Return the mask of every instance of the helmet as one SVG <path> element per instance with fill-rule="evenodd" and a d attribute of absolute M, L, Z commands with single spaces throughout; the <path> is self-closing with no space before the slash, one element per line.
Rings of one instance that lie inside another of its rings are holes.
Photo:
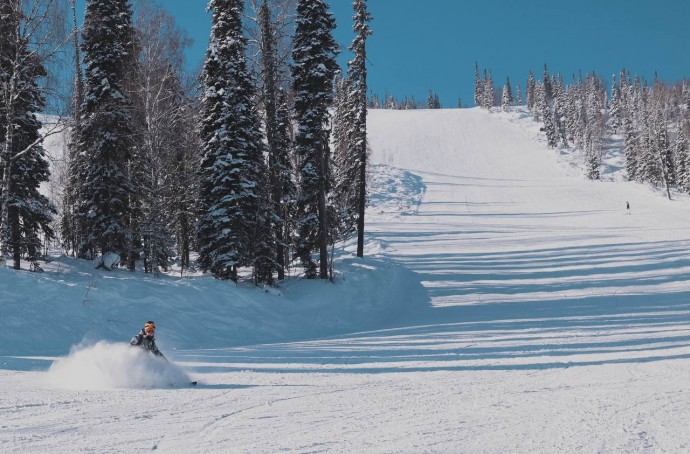
<path fill-rule="evenodd" d="M 151 333 L 155 332 L 155 324 L 154 322 L 149 320 L 150 321 L 147 321 L 144 327 L 144 331 L 147 332 L 151 332 Z"/>

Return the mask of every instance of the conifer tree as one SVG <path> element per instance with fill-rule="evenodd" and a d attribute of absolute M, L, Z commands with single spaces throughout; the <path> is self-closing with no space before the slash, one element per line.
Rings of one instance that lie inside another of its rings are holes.
<path fill-rule="evenodd" d="M 611 96 L 609 112 L 610 124 L 614 134 L 616 134 L 622 125 L 620 99 L 619 90 L 616 84 L 616 77 L 614 73 L 612 83 Z"/>
<path fill-rule="evenodd" d="M 509 99 L 507 85 L 504 85 L 502 90 L 501 105 L 501 110 L 506 112 L 509 111 L 511 105 Z"/>
<path fill-rule="evenodd" d="M 491 72 L 489 70 L 488 77 L 485 69 L 484 97 L 483 107 L 489 111 L 494 105 L 494 84 Z"/>
<path fill-rule="evenodd" d="M 352 111 L 350 115 L 352 123 L 348 136 L 350 137 L 348 154 L 351 158 L 346 173 L 350 173 L 352 177 L 350 186 L 353 195 L 351 207 L 356 219 L 357 238 L 357 257 L 363 257 L 364 243 L 365 211 L 367 200 L 367 187 L 366 183 L 367 165 L 367 127 L 366 123 L 367 115 L 366 97 L 367 91 L 366 41 L 372 33 L 369 24 L 372 18 L 367 9 L 366 0 L 353 0 L 353 6 L 354 16 L 353 29 L 355 37 L 349 49 L 353 52 L 355 58 L 348 63 L 348 84 L 350 91 L 347 97 Z M 440 103 L 436 94 L 432 100 L 434 108 L 440 108 Z"/>
<path fill-rule="evenodd" d="M 536 100 L 535 91 L 535 84 L 536 84 L 532 70 L 530 68 L 528 79 L 526 85 L 526 101 L 527 107 L 533 111 Z"/>
<path fill-rule="evenodd" d="M 209 7 L 212 11 L 212 31 L 203 72 L 204 94 L 202 101 L 202 140 L 204 148 L 201 169 L 200 217 L 198 227 L 200 253 L 199 262 L 203 270 L 210 270 L 218 279 L 238 279 L 238 267 L 253 266 L 256 282 L 270 282 L 274 265 L 274 253 L 270 229 L 267 171 L 263 156 L 264 149 L 258 116 L 252 99 L 254 94 L 253 80 L 248 69 L 245 54 L 245 39 L 242 33 L 242 0 L 211 0 Z"/>
<path fill-rule="evenodd" d="M 502 98 L 501 102 L 501 106 L 502 110 L 507 111 L 513 105 L 514 101 L 511 87 L 509 77 L 507 77 L 506 82 L 503 88 Z"/>
<path fill-rule="evenodd" d="M 132 59 L 133 45 L 132 10 L 128 0 L 88 0 L 86 7 L 82 46 L 85 70 L 85 98 L 81 111 L 82 119 L 79 148 L 86 158 L 85 173 L 82 195 L 84 199 L 78 205 L 81 211 L 78 216 L 86 223 L 86 235 L 78 250 L 81 257 L 92 257 L 99 252 L 104 256 L 110 253 L 123 257 L 129 254 L 131 237 L 128 224 L 128 201 L 132 190 L 128 168 L 128 162 L 131 157 L 133 128 L 129 102 L 124 87 Z"/>
<path fill-rule="evenodd" d="M 645 116 L 642 121 L 639 144 L 640 148 L 638 169 L 639 177 L 641 181 L 650 183 L 656 186 L 663 182 L 660 155 L 657 149 L 656 136 L 653 123 L 649 117 Z"/>
<path fill-rule="evenodd" d="M 681 108 L 682 113 L 686 118 L 690 117 L 690 87 L 685 79 L 682 84 L 682 110 Z"/>
<path fill-rule="evenodd" d="M 475 60 L 475 79 L 474 100 L 475 106 L 483 107 L 484 102 L 483 101 L 484 97 L 483 93 L 484 89 L 484 85 L 481 81 L 479 71 L 478 64 Z"/>
<path fill-rule="evenodd" d="M 548 72 L 547 66 L 548 65 L 544 64 L 544 74 L 543 81 L 545 100 L 547 104 L 551 104 L 554 95 L 552 82 Z"/>
<path fill-rule="evenodd" d="M 568 145 L 568 138 L 566 121 L 567 105 L 567 96 L 564 90 L 561 82 L 559 82 L 554 100 L 553 113 L 555 126 L 557 134 L 557 140 L 560 140 L 566 148 Z"/>
<path fill-rule="evenodd" d="M 625 155 L 627 178 L 631 181 L 638 181 L 638 175 L 639 164 L 638 155 L 638 146 L 637 135 L 633 125 L 632 113 L 628 112 L 623 115 L 623 130 L 625 135 L 624 139 L 625 147 Z"/>
<path fill-rule="evenodd" d="M 682 124 L 678 124 L 678 132 L 674 144 L 674 152 L 676 163 L 677 181 L 677 185 L 680 190 L 685 193 L 690 193 L 690 157 L 688 139 L 684 131 Z"/>
<path fill-rule="evenodd" d="M 569 86 L 565 92 L 565 120 L 564 122 L 567 135 L 567 140 L 574 144 L 577 131 L 577 120 L 578 116 L 577 111 L 577 86 Z"/>
<path fill-rule="evenodd" d="M 676 175 L 672 151 L 668 138 L 668 132 L 666 124 L 659 110 L 657 110 L 656 118 L 654 119 L 655 139 L 655 146 L 660 164 L 662 178 L 669 200 L 671 199 L 670 188 L 676 184 Z"/>
<path fill-rule="evenodd" d="M 585 153 L 586 175 L 591 180 L 599 180 L 601 176 L 600 174 L 601 160 L 600 151 L 596 143 L 596 139 L 590 135 L 585 140 Z"/>
<path fill-rule="evenodd" d="M 558 146 L 558 139 L 559 137 L 556 124 L 553 113 L 551 108 L 547 107 L 544 111 L 544 128 L 547 138 L 547 144 L 549 147 L 554 148 Z"/>
<path fill-rule="evenodd" d="M 327 195 L 332 185 L 329 167 L 329 108 L 333 100 L 332 83 L 337 66 L 335 59 L 339 49 L 332 35 L 335 25 L 335 21 L 324 0 L 298 0 L 297 7 L 296 27 L 293 44 L 292 61 L 293 88 L 295 96 L 295 115 L 298 125 L 295 142 L 299 163 L 300 180 L 298 202 L 298 227 L 299 236 L 296 247 L 296 254 L 304 265 L 306 278 L 317 278 L 317 265 L 312 256 L 312 251 L 319 250 L 319 278 L 328 279 L 328 243 L 327 232 L 328 224 Z"/>

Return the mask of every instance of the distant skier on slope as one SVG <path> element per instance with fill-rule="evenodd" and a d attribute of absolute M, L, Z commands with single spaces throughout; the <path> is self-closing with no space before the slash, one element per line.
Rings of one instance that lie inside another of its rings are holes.
<path fill-rule="evenodd" d="M 629 202 L 626 201 L 626 213 L 629 214 L 630 214 L 630 206 Z"/>
<path fill-rule="evenodd" d="M 165 357 L 160 351 L 156 345 L 154 337 L 155 331 L 155 323 L 149 320 L 142 329 L 140 333 L 136 335 L 131 339 L 130 344 L 134 346 L 139 346 L 148 352 L 152 353 L 156 356 L 159 356 L 165 359 Z"/>

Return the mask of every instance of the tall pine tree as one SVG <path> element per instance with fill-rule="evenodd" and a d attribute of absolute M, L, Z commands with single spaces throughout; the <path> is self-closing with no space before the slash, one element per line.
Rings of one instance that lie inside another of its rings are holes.
<path fill-rule="evenodd" d="M 480 77 L 478 64 L 475 60 L 475 77 L 474 98 L 474 102 L 476 106 L 483 107 L 483 94 L 484 86 Z"/>
<path fill-rule="evenodd" d="M 274 253 L 270 228 L 267 171 L 263 157 L 264 149 L 258 116 L 252 101 L 254 93 L 252 78 L 248 69 L 245 54 L 245 39 L 242 33 L 242 0 L 211 0 L 209 7 L 212 12 L 212 30 L 203 73 L 204 93 L 201 131 L 204 150 L 201 165 L 200 217 L 198 227 L 200 253 L 199 262 L 203 270 L 210 270 L 216 278 L 238 280 L 238 267 L 253 266 L 256 281 L 270 282 L 274 265 Z"/>
<path fill-rule="evenodd" d="M 355 204 L 357 216 L 357 231 L 358 235 L 357 250 L 357 257 L 363 257 L 366 197 L 367 147 L 367 106 L 366 101 L 367 93 L 366 40 L 372 33 L 369 24 L 372 18 L 367 9 L 366 0 L 354 0 L 353 4 L 354 12 L 354 20 L 353 29 L 355 33 L 355 37 L 349 49 L 354 53 L 354 59 L 349 62 L 348 76 L 352 93 L 354 112 L 353 117 L 354 121 L 352 133 L 352 155 L 355 156 L 354 169 Z M 436 106 L 441 107 L 437 95 L 434 100 Z"/>
<path fill-rule="evenodd" d="M 526 85 L 526 104 L 529 109 L 533 110 L 536 102 L 535 89 L 536 84 L 532 70 L 530 68 L 528 79 Z"/>
<path fill-rule="evenodd" d="M 336 23 L 324 0 L 298 0 L 292 59 L 293 86 L 295 98 L 295 114 L 298 125 L 296 136 L 296 152 L 298 156 L 300 180 L 298 202 L 298 238 L 296 253 L 305 268 L 305 275 L 309 278 L 317 278 L 317 266 L 312 257 L 312 251 L 319 250 L 319 278 L 328 279 L 327 231 L 328 227 L 327 195 L 332 185 L 329 168 L 329 108 L 333 99 L 332 83 L 337 67 L 336 58 L 338 47 L 332 35 Z"/>
<path fill-rule="evenodd" d="M 128 225 L 128 201 L 132 191 L 128 170 L 128 162 L 131 157 L 133 128 L 129 102 L 124 87 L 132 57 L 133 45 L 132 12 L 129 0 L 88 0 L 86 7 L 82 46 L 85 70 L 85 98 L 81 110 L 82 116 L 79 147 L 85 160 L 85 179 L 81 193 L 84 198 L 77 204 L 81 210 L 80 217 L 86 224 L 86 236 L 79 248 L 80 257 L 90 257 L 99 252 L 103 255 L 114 253 L 121 257 L 129 253 L 131 238 Z"/>

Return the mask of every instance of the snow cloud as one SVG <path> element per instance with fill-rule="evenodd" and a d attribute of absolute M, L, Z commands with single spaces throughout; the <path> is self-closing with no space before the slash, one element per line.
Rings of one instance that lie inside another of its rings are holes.
<path fill-rule="evenodd" d="M 186 373 L 179 367 L 162 358 L 153 356 L 139 348 L 134 348 L 127 344 L 99 342 L 91 346 L 74 348 L 68 357 L 60 359 L 54 362 L 47 373 L 47 381 L 55 387 L 71 389 L 160 388 L 180 387 L 189 385 L 190 380 Z"/>

